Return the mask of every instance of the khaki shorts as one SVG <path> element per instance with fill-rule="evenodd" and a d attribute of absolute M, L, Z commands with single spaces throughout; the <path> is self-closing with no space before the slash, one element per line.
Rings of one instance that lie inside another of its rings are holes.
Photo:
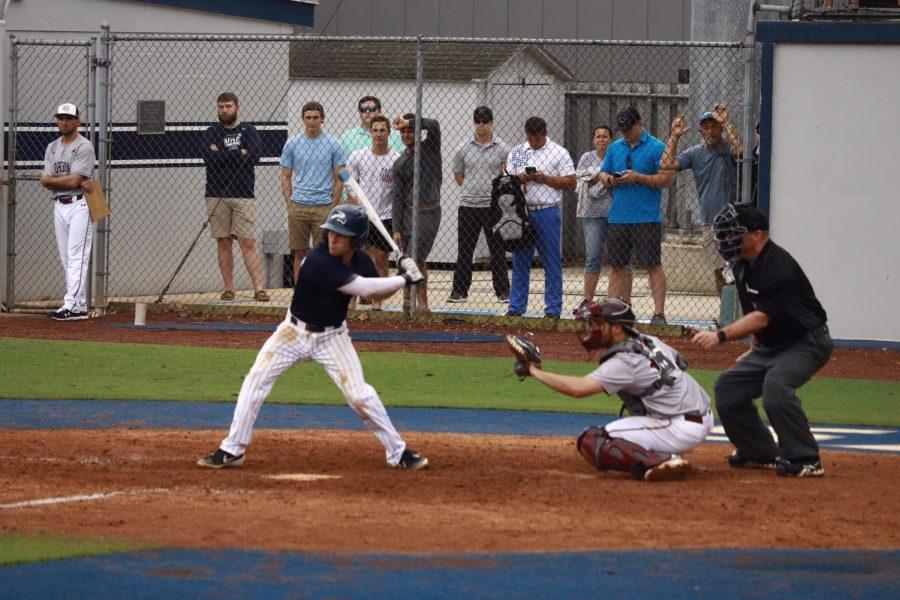
<path fill-rule="evenodd" d="M 701 236 L 704 257 L 709 268 L 713 270 L 723 269 L 725 263 L 723 257 L 719 254 L 715 240 L 715 232 L 712 226 L 701 224 L 700 226 L 702 235 Z"/>
<path fill-rule="evenodd" d="M 213 217 L 210 223 L 210 230 L 212 238 L 227 238 L 231 237 L 251 239 L 255 239 L 255 200 L 251 198 L 225 198 L 205 197 L 207 216 L 212 215 Z M 211 212 L 215 209 L 215 213 Z"/>
<path fill-rule="evenodd" d="M 312 245 L 318 244 L 322 237 L 322 232 L 319 228 L 326 220 L 332 208 L 331 204 L 316 206 L 301 205 L 291 201 L 288 205 L 288 222 L 289 246 L 291 250 L 308 251 Z M 314 240 L 311 245 L 311 238 Z"/>

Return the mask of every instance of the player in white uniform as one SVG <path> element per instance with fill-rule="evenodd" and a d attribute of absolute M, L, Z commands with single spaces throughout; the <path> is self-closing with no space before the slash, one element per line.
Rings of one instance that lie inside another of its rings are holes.
<path fill-rule="evenodd" d="M 400 274 L 392 277 L 379 277 L 372 260 L 360 249 L 369 229 L 369 219 L 361 207 L 341 204 L 333 209 L 321 228 L 326 230 L 323 241 L 307 255 L 302 263 L 290 310 L 285 319 L 262 347 L 240 390 L 230 431 L 217 451 L 198 460 L 199 466 L 212 468 L 237 467 L 244 462 L 245 449 L 251 443 L 253 426 L 262 404 L 279 376 L 299 361 L 315 361 L 321 364 L 341 391 L 349 404 L 384 446 L 388 465 L 409 469 L 422 469 L 429 461 L 410 449 L 393 426 L 375 389 L 365 382 L 360 362 L 349 336 L 345 320 L 351 296 L 385 298 L 408 285 L 421 281 L 422 275 L 412 258 L 400 258 Z"/>
<path fill-rule="evenodd" d="M 709 397 L 696 381 L 687 373 L 685 360 L 673 349 L 655 337 L 643 335 L 629 326 L 635 319 L 629 305 L 619 300 L 606 300 L 602 302 L 585 301 L 576 311 L 576 319 L 580 324 L 579 339 L 587 350 L 605 349 L 598 368 L 584 377 L 567 376 L 550 373 L 533 364 L 528 365 L 528 374 L 556 391 L 575 397 L 585 397 L 596 393 L 619 394 L 632 416 L 621 418 L 603 427 L 589 427 L 578 439 L 578 451 L 599 470 L 618 470 L 630 472 L 635 479 L 654 481 L 680 478 L 690 470 L 690 464 L 679 455 L 691 451 L 705 439 L 714 424 Z"/>
<path fill-rule="evenodd" d="M 54 219 L 55 233 L 61 262 L 66 275 L 66 291 L 63 306 L 49 314 L 50 318 L 60 321 L 83 320 L 88 318 L 85 294 L 85 288 L 92 243 L 93 230 L 88 206 L 83 191 L 91 191 L 91 180 L 95 158 L 94 150 L 90 141 L 79 134 L 79 111 L 74 104 L 67 103 L 59 106 L 55 116 L 61 136 L 48 145 L 45 152 L 44 165 L 40 180 L 43 187 L 51 191 L 54 202 Z"/>
<path fill-rule="evenodd" d="M 390 121 L 382 115 L 377 115 L 370 120 L 371 147 L 363 148 L 350 154 L 347 163 L 347 170 L 365 192 L 372 205 L 388 232 L 392 234 L 392 222 L 393 164 L 401 154 L 390 148 L 388 141 L 391 134 Z M 373 260 L 380 276 L 388 275 L 388 260 L 391 248 L 375 228 L 371 228 L 366 242 L 366 251 Z M 380 300 L 374 300 L 372 310 L 381 310 Z M 357 200 L 348 192 L 348 201 L 352 204 L 356 204 Z"/>

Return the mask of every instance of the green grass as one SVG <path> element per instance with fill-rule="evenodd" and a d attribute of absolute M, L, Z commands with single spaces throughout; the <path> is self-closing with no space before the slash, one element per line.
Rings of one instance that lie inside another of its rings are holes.
<path fill-rule="evenodd" d="M 0 338 L 0 398 L 82 399 L 125 399 L 191 401 L 234 401 L 243 378 L 256 356 L 256 350 L 217 349 L 162 345 L 58 341 Z M 605 396 L 574 400 L 556 393 L 532 380 L 521 382 L 511 375 L 511 358 L 458 357 L 408 353 L 369 352 L 360 354 L 366 377 L 389 406 L 509 409 L 570 412 L 617 413 L 620 401 Z M 880 381 L 816 378 L 799 391 L 811 422 L 900 426 L 900 383 Z M 343 405 L 343 398 L 320 366 L 314 363 L 300 363 L 279 379 L 268 402 Z M 592 363 L 548 361 L 545 367 L 556 372 L 575 375 L 587 374 L 593 367 Z M 719 372 L 694 369 L 691 373 L 709 393 Z"/>
<path fill-rule="evenodd" d="M 21 534 L 0 534 L 0 566 L 22 563 L 38 562 L 65 558 L 84 557 L 132 551 L 143 548 L 133 543 L 118 540 L 96 539 L 40 533 Z"/>

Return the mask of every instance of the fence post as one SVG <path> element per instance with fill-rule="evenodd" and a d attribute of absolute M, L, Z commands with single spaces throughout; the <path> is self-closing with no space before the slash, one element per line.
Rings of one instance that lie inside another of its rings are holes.
<path fill-rule="evenodd" d="M 106 22 L 102 22 L 101 29 L 98 66 L 96 101 L 96 108 L 98 120 L 98 177 L 106 198 L 110 200 L 108 164 L 109 158 L 109 104 L 110 82 L 109 72 L 110 64 L 110 25 Z M 108 280 L 108 247 L 109 217 L 97 220 L 93 251 L 93 305 L 97 314 L 106 314 L 108 306 L 107 290 Z"/>
<path fill-rule="evenodd" d="M 417 59 L 416 66 L 416 87 L 415 124 L 413 189 L 412 193 L 413 201 L 411 225 L 412 231 L 410 240 L 411 248 L 409 252 L 414 260 L 418 260 L 417 244 L 418 238 L 418 221 L 420 205 L 421 159 L 421 129 L 424 71 L 424 48 L 421 36 L 418 36 L 416 46 Z M 418 285 L 413 285 L 410 294 L 410 309 L 415 311 Z M 420 284 L 425 285 L 424 281 Z"/>
<path fill-rule="evenodd" d="M 12 306 L 14 302 L 15 284 L 15 227 L 16 205 L 16 189 L 17 185 L 15 163 L 17 134 L 16 130 L 17 116 L 17 85 L 18 49 L 15 36 L 11 34 L 9 50 L 9 127 L 7 147 L 7 225 L 6 248 L 6 306 Z"/>
<path fill-rule="evenodd" d="M 743 155 L 741 161 L 741 203 L 749 204 L 752 199 L 752 176 L 754 120 L 755 57 L 755 12 L 751 7 L 748 26 L 743 47 L 744 57 L 744 78 L 742 94 L 742 115 Z"/>

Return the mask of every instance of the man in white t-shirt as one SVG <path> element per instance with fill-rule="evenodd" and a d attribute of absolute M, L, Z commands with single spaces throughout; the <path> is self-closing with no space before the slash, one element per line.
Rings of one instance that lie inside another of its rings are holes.
<path fill-rule="evenodd" d="M 348 170 L 364 191 L 388 232 L 392 232 L 392 216 L 393 164 L 400 155 L 388 145 L 391 132 L 390 121 L 382 115 L 376 115 L 370 120 L 371 147 L 360 149 L 350 154 L 347 165 Z M 369 231 L 366 242 L 366 251 L 373 260 L 380 276 L 385 277 L 388 273 L 388 257 L 392 249 L 373 226 Z M 376 298 L 373 302 L 373 310 L 381 310 L 381 301 Z M 348 192 L 348 203 L 358 204 L 357 199 Z"/>
<path fill-rule="evenodd" d="M 635 318 L 629 304 L 617 299 L 609 299 L 601 302 L 585 301 L 575 311 L 580 343 L 589 351 L 604 349 L 598 368 L 584 377 L 560 375 L 542 370 L 539 365 L 526 364 L 516 374 L 531 376 L 556 391 L 579 398 L 599 393 L 619 394 L 631 416 L 621 418 L 602 427 L 589 427 L 579 436 L 577 447 L 586 460 L 600 470 L 627 471 L 634 479 L 650 481 L 678 479 L 690 471 L 690 464 L 679 455 L 691 451 L 702 443 L 714 425 L 709 396 L 685 370 L 688 364 L 679 353 L 655 337 L 642 334 L 630 327 Z"/>
<path fill-rule="evenodd" d="M 545 316 L 558 319 L 562 309 L 562 275 L 561 242 L 562 215 L 560 207 L 565 189 L 574 189 L 576 182 L 575 168 L 568 151 L 548 138 L 546 122 L 542 118 L 534 116 L 526 120 L 524 127 L 527 141 L 517 146 L 509 153 L 507 161 L 507 173 L 518 176 L 523 185 L 530 216 L 537 233 L 534 244 L 513 253 L 513 269 L 508 316 L 523 316 L 527 308 L 531 263 L 536 249 L 544 266 L 545 278 Z"/>

